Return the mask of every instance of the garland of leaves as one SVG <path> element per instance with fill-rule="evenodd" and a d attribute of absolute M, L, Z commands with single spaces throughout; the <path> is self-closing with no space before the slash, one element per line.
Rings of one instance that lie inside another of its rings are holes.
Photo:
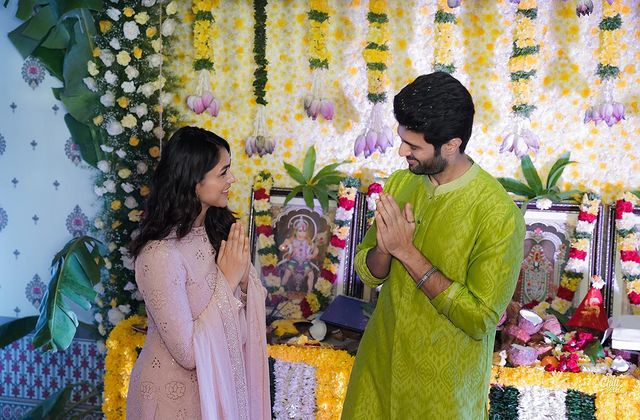
<path fill-rule="evenodd" d="M 267 102 L 265 98 L 266 94 L 266 86 L 268 78 L 266 52 L 266 23 L 267 17 L 266 8 L 268 0 L 254 0 L 254 59 L 257 66 L 254 72 L 254 94 L 257 105 L 257 110 L 253 134 L 247 138 L 245 145 L 245 151 L 249 157 L 257 154 L 261 157 L 267 154 L 271 154 L 275 148 L 275 142 L 267 133 L 266 117 L 265 116 Z"/>
<path fill-rule="evenodd" d="M 110 253 L 105 262 L 109 275 L 98 289 L 96 321 L 101 335 L 106 336 L 113 327 L 130 313 L 144 313 L 142 298 L 133 281 L 133 261 L 126 249 L 142 215 L 142 203 L 149 193 L 151 170 L 160 154 L 162 140 L 166 130 L 171 130 L 176 121 L 174 111 L 167 107 L 170 98 L 161 92 L 167 81 L 162 71 L 163 51 L 177 23 L 171 18 L 162 19 L 164 14 L 171 16 L 177 12 L 176 2 L 152 7 L 140 6 L 139 1 L 125 1 L 122 9 L 109 8 L 98 15 L 100 31 L 93 54 L 94 59 L 88 62 L 87 67 L 90 76 L 83 80 L 90 89 L 102 94 L 93 122 L 97 128 L 104 129 L 107 133 L 100 146 L 102 157 L 97 166 L 100 171 L 94 190 L 105 202 L 105 207 L 94 223 L 97 233 L 104 236 Z"/>
<path fill-rule="evenodd" d="M 587 259 L 593 237 L 593 233 L 600 209 L 600 197 L 594 193 L 584 193 L 578 217 L 578 221 L 575 230 L 571 243 L 569 253 L 569 258 L 561 276 L 561 281 L 556 295 L 551 304 L 551 308 L 564 315 L 571 307 L 575 292 L 582 281 L 585 273 L 589 269 Z"/>
<path fill-rule="evenodd" d="M 193 37 L 194 57 L 193 66 L 194 70 L 199 72 L 199 79 L 196 94 L 187 96 L 187 104 L 190 109 L 197 114 L 207 111 L 213 117 L 217 117 L 220 107 L 220 103 L 209 89 L 211 88 L 211 77 L 210 72 L 214 70 L 214 54 L 212 42 L 213 27 L 215 20 L 213 14 L 213 8 L 217 6 L 218 0 L 192 0 L 192 11 L 194 15 L 193 30 Z"/>
<path fill-rule="evenodd" d="M 437 9 L 434 20 L 435 24 L 435 42 L 434 55 L 433 70 L 445 72 L 450 74 L 454 73 L 456 69 L 453 58 L 452 47 L 454 44 L 454 33 L 457 22 L 457 19 L 452 6 L 457 6 L 446 0 L 438 0 Z"/>
<path fill-rule="evenodd" d="M 627 295 L 634 315 L 640 315 L 640 254 L 637 249 L 638 245 L 638 231 L 636 227 L 636 218 L 633 213 L 634 205 L 638 202 L 637 197 L 630 193 L 626 193 L 622 198 L 616 201 L 615 208 L 616 231 L 618 238 L 617 242 L 620 253 L 620 259 L 622 276 L 625 281 Z"/>
<path fill-rule="evenodd" d="M 326 45 L 326 37 L 328 32 L 329 8 L 327 0 L 311 0 L 308 15 L 310 27 L 309 66 L 312 72 L 313 81 L 312 84 L 312 94 L 304 97 L 304 109 L 308 116 L 315 120 L 318 115 L 322 115 L 325 120 L 332 120 L 334 109 L 333 103 L 324 97 L 325 87 L 324 80 L 329 67 L 329 57 Z"/>

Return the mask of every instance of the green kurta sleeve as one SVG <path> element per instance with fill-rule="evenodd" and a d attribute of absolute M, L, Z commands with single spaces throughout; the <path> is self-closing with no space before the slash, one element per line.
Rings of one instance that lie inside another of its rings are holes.
<path fill-rule="evenodd" d="M 432 300 L 434 307 L 444 316 L 473 339 L 480 340 L 488 334 L 493 334 L 497 323 L 513 295 L 517 277 L 522 259 L 522 245 L 524 241 L 525 227 L 523 216 L 515 206 L 502 206 L 502 209 L 495 209 L 481 225 L 482 229 L 470 257 L 466 285 L 454 280 L 451 285 Z"/>

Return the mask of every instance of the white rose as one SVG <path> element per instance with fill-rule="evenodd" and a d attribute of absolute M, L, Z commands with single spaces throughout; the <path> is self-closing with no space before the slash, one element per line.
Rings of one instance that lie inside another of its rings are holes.
<path fill-rule="evenodd" d="M 172 95 L 165 91 L 163 91 L 160 98 L 160 101 L 163 106 L 166 106 L 170 104 L 172 100 Z"/>
<path fill-rule="evenodd" d="M 123 183 L 122 182 L 121 187 L 126 193 L 131 193 L 134 189 L 133 185 L 129 183 Z"/>
<path fill-rule="evenodd" d="M 96 76 L 99 72 L 97 68 L 97 65 L 92 61 L 88 61 L 87 64 L 87 69 L 88 73 L 92 76 Z"/>
<path fill-rule="evenodd" d="M 118 309 L 123 313 L 125 314 L 129 314 L 131 312 L 131 308 L 129 304 L 124 304 L 126 305 L 118 305 Z"/>
<path fill-rule="evenodd" d="M 156 138 L 160 140 L 164 138 L 165 134 L 165 133 L 161 126 L 157 126 L 157 127 L 153 129 L 153 132 L 156 137 Z"/>
<path fill-rule="evenodd" d="M 138 25 L 133 21 L 127 21 L 123 26 L 123 32 L 126 39 L 130 40 L 134 40 L 139 36 L 140 32 Z"/>
<path fill-rule="evenodd" d="M 125 318 L 123 313 L 117 308 L 112 308 L 107 312 L 109 322 L 114 326 L 118 323 Z"/>
<path fill-rule="evenodd" d="M 101 146 L 100 144 L 100 149 L 105 152 L 109 153 L 113 152 L 114 148 L 103 144 Z"/>
<path fill-rule="evenodd" d="M 104 107 L 110 107 L 114 106 L 115 102 L 115 97 L 112 91 L 107 91 L 105 94 L 100 97 L 100 101 Z"/>
<path fill-rule="evenodd" d="M 177 11 L 177 5 L 175 1 L 171 1 L 166 7 L 166 11 L 167 15 L 172 15 L 176 13 Z"/>
<path fill-rule="evenodd" d="M 176 21 L 172 19 L 168 19 L 163 22 L 163 23 L 161 27 L 161 31 L 162 35 L 166 37 L 170 36 L 174 33 L 176 26 Z"/>
<path fill-rule="evenodd" d="M 138 77 L 139 76 L 139 72 L 136 68 L 131 66 L 127 66 L 125 69 L 125 72 L 129 80 L 131 80 Z"/>
<path fill-rule="evenodd" d="M 160 51 L 162 48 L 162 38 L 156 38 L 151 42 L 152 48 L 153 48 L 155 52 L 160 52 Z"/>
<path fill-rule="evenodd" d="M 115 57 L 113 53 L 109 50 L 101 50 L 100 54 L 100 58 L 106 67 L 110 67 L 113 63 L 115 59 Z"/>
<path fill-rule="evenodd" d="M 137 119 L 131 114 L 127 114 L 122 118 L 121 123 L 124 128 L 131 128 L 135 127 L 137 123 Z"/>
<path fill-rule="evenodd" d="M 137 88 L 138 89 L 138 93 L 141 93 L 148 98 L 149 97 L 155 92 L 155 89 L 152 83 L 147 83 Z"/>
<path fill-rule="evenodd" d="M 140 118 L 146 115 L 147 115 L 148 111 L 147 105 L 144 103 L 142 103 L 133 108 L 132 111 Z"/>
<path fill-rule="evenodd" d="M 91 77 L 86 77 L 82 79 L 85 85 L 90 91 L 95 92 L 98 90 L 96 81 Z"/>
<path fill-rule="evenodd" d="M 142 125 L 142 129 L 144 132 L 148 132 L 152 130 L 153 128 L 153 122 L 149 120 L 146 120 Z"/>
<path fill-rule="evenodd" d="M 138 205 L 138 203 L 133 196 L 127 196 L 127 197 L 125 200 L 124 204 L 127 208 L 132 209 L 136 208 Z"/>
<path fill-rule="evenodd" d="M 123 126 L 121 125 L 119 121 L 115 120 L 112 120 L 107 124 L 106 129 L 107 131 L 110 136 L 116 136 L 122 134 L 124 130 Z"/>
<path fill-rule="evenodd" d="M 106 160 L 102 160 L 97 163 L 97 165 L 98 169 L 104 173 L 108 173 L 110 168 L 109 167 L 109 162 L 105 161 Z"/>
<path fill-rule="evenodd" d="M 117 82 L 117 76 L 111 70 L 107 70 L 107 72 L 105 72 L 104 78 L 107 83 L 113 85 Z"/>
<path fill-rule="evenodd" d="M 122 88 L 125 93 L 131 93 L 135 92 L 136 88 L 134 82 L 130 81 L 125 81 L 127 82 L 123 82 L 121 85 Z"/>
<path fill-rule="evenodd" d="M 158 67 L 162 64 L 163 58 L 161 54 L 153 54 L 148 57 L 149 66 L 153 68 Z"/>
<path fill-rule="evenodd" d="M 148 167 L 146 163 L 140 161 L 140 162 L 137 163 L 137 172 L 142 175 L 146 173 L 148 169 Z"/>
<path fill-rule="evenodd" d="M 121 45 L 119 40 L 116 38 L 112 38 L 109 43 L 110 46 L 116 50 L 120 50 L 121 49 Z"/>
<path fill-rule="evenodd" d="M 113 8 L 109 8 L 106 12 L 107 14 L 112 20 L 117 21 L 119 20 L 121 13 L 118 9 Z"/>
<path fill-rule="evenodd" d="M 94 226 L 96 229 L 100 229 L 104 228 L 104 223 L 101 218 L 96 218 L 94 221 Z M 94 285 L 94 290 L 98 291 L 95 288 L 99 286 L 97 284 L 95 287 Z M 103 289 L 103 287 L 100 282 L 99 284 L 101 288 L 102 287 Z"/>
<path fill-rule="evenodd" d="M 94 186 L 94 192 L 96 195 L 101 197 L 107 192 L 106 188 L 102 187 Z"/>
<path fill-rule="evenodd" d="M 112 180 L 107 180 L 103 183 L 103 187 L 105 188 L 107 192 L 111 193 L 115 193 L 116 186 L 114 181 Z"/>
<path fill-rule="evenodd" d="M 136 285 L 133 283 L 129 281 L 124 287 L 124 290 L 128 291 L 132 291 L 137 289 Z"/>
<path fill-rule="evenodd" d="M 116 152 L 116 154 L 119 158 L 123 159 L 126 155 L 126 152 L 124 150 L 120 149 L 119 148 Z"/>
<path fill-rule="evenodd" d="M 142 3 L 142 5 L 146 7 L 150 7 L 154 5 L 156 2 L 156 0 L 143 0 Z"/>

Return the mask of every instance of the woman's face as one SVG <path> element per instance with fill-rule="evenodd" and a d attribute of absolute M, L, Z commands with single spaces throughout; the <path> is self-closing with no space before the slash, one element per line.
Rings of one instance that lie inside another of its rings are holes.
<path fill-rule="evenodd" d="M 229 154 L 226 149 L 221 148 L 220 155 L 220 159 L 217 165 L 205 174 L 204 178 L 200 182 L 196 184 L 196 193 L 205 211 L 211 206 L 223 208 L 227 206 L 229 190 L 232 183 L 236 181 L 230 169 L 231 163 L 231 159 Z"/>

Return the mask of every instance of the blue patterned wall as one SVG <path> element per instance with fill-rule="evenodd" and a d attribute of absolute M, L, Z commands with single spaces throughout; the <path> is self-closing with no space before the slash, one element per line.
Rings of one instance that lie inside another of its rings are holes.
<path fill-rule="evenodd" d="M 19 317 L 35 314 L 49 277 L 50 264 L 53 256 L 72 237 L 86 233 L 90 223 L 101 204 L 93 192 L 93 169 L 81 161 L 77 146 L 73 144 L 63 118 L 65 113 L 61 103 L 54 98 L 51 88 L 60 86 L 60 81 L 47 74 L 39 61 L 29 58 L 24 61 L 5 36 L 22 22 L 14 17 L 17 2 L 10 2 L 9 7 L 0 11 L 0 52 L 2 59 L 0 66 L 0 316 Z"/>

